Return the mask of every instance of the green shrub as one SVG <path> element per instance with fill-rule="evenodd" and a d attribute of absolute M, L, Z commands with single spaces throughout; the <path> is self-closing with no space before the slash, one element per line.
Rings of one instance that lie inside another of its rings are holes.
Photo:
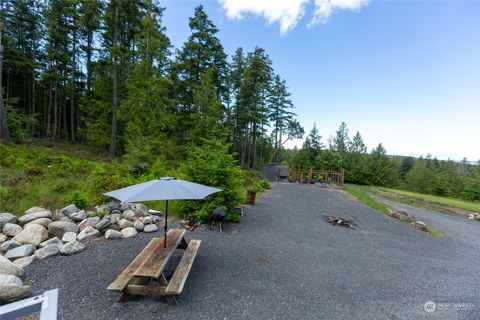
<path fill-rule="evenodd" d="M 69 198 L 68 203 L 72 203 L 76 205 L 78 207 L 83 209 L 86 208 L 87 204 L 87 201 L 85 196 L 79 192 L 75 192 L 71 194 Z"/>
<path fill-rule="evenodd" d="M 210 220 L 211 211 L 217 207 L 223 208 L 227 213 L 226 221 L 238 221 L 239 217 L 235 210 L 235 206 L 242 202 L 242 198 L 241 194 L 246 192 L 243 183 L 243 175 L 232 156 L 228 151 L 230 146 L 217 141 L 206 141 L 202 147 L 191 147 L 188 151 L 188 159 L 180 168 L 181 177 L 190 181 L 222 189 L 222 191 L 211 195 L 202 200 L 188 201 L 179 201 L 180 207 L 183 214 L 188 217 L 201 221 L 206 221 Z"/>

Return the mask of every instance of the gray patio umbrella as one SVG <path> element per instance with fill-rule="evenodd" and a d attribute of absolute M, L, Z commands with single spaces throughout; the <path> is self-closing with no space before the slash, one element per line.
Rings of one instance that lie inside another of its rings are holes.
<path fill-rule="evenodd" d="M 211 194 L 222 191 L 223 190 L 171 177 L 165 177 L 161 178 L 123 188 L 102 194 L 104 195 L 112 197 L 124 202 L 134 202 L 158 200 L 166 200 L 165 220 L 164 229 L 164 245 L 166 248 L 167 238 L 168 200 L 187 200 L 202 199 Z"/>

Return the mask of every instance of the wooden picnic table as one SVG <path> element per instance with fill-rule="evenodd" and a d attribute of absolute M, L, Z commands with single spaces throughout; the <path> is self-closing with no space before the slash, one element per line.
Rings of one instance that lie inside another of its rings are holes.
<path fill-rule="evenodd" d="M 118 300 L 120 302 L 126 302 L 131 295 L 140 295 L 163 296 L 169 305 L 177 305 L 176 296 L 182 293 L 187 278 L 201 242 L 200 240 L 192 240 L 188 243 L 185 238 L 185 230 L 177 229 L 170 229 L 167 234 L 167 245 L 164 249 L 164 238 L 153 238 L 148 244 L 137 256 L 106 289 L 111 290 L 118 291 L 122 293 Z M 168 281 L 164 274 L 164 270 L 175 249 L 185 249 L 184 253 L 171 278 Z"/>

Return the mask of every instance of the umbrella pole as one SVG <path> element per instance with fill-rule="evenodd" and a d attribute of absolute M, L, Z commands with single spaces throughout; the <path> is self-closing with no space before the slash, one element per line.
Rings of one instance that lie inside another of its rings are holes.
<path fill-rule="evenodd" d="M 168 221 L 167 223 L 168 217 L 168 200 L 166 200 L 165 218 L 164 229 L 164 248 L 166 248 L 167 242 L 167 227 Z"/>

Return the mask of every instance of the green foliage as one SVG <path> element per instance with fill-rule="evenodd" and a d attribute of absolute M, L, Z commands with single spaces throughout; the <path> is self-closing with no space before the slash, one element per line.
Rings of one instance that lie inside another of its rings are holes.
<path fill-rule="evenodd" d="M 388 215 L 390 212 L 388 207 L 384 204 L 375 200 L 366 192 L 365 188 L 357 185 L 347 184 L 344 185 L 344 190 L 354 196 L 357 200 L 366 205 L 384 214 Z"/>
<path fill-rule="evenodd" d="M 188 152 L 188 160 L 180 167 L 180 173 L 182 177 L 190 181 L 222 189 L 222 191 L 208 196 L 205 200 L 185 201 L 180 202 L 182 212 L 188 217 L 203 221 L 209 221 L 212 210 L 217 207 L 223 208 L 227 213 L 227 220 L 236 220 L 238 215 L 235 211 L 235 206 L 241 203 L 242 198 L 241 194 L 245 192 L 242 179 L 242 172 L 237 166 L 232 156 L 228 151 L 230 146 L 217 141 L 205 141 L 203 147 L 191 147 Z"/>
<path fill-rule="evenodd" d="M 69 198 L 68 201 L 69 203 L 73 203 L 74 204 L 78 207 L 83 209 L 86 208 L 87 204 L 87 200 L 85 196 L 79 192 L 73 192 Z"/>
<path fill-rule="evenodd" d="M 254 182 L 253 187 L 252 189 L 258 193 L 258 192 L 262 192 L 266 190 L 270 189 L 271 186 L 269 181 L 262 179 Z"/>
<path fill-rule="evenodd" d="M 329 149 L 323 151 L 317 156 L 316 161 L 316 167 L 317 167 L 323 170 L 340 170 L 342 167 L 342 160 L 340 154 L 336 152 Z"/>

